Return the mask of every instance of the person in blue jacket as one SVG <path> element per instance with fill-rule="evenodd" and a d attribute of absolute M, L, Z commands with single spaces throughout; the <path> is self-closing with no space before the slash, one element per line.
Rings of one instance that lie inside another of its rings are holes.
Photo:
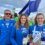
<path fill-rule="evenodd" d="M 15 21 L 10 19 L 11 15 L 11 11 L 9 10 L 5 10 L 4 13 L 4 17 L 1 21 L 0 19 L 0 45 L 12 45 L 11 42 L 12 44 L 11 40 L 11 36 L 10 36 L 13 29 L 14 31 L 14 27 Z"/>
<path fill-rule="evenodd" d="M 42 13 L 38 13 L 35 18 L 35 25 L 31 26 L 30 27 L 30 36 L 31 34 L 33 38 L 34 34 L 35 34 L 35 36 L 36 36 L 34 40 L 34 42 L 38 40 L 37 38 L 41 38 L 41 41 L 45 41 L 45 29 L 44 18 L 44 14 Z M 37 33 L 38 34 L 41 34 L 39 35 L 37 37 Z"/>
<path fill-rule="evenodd" d="M 25 14 L 21 14 L 19 18 L 19 20 L 16 25 L 16 35 L 14 35 L 15 37 L 14 38 L 17 44 L 18 45 L 23 45 L 28 42 L 28 40 L 29 28 L 27 16 Z"/>

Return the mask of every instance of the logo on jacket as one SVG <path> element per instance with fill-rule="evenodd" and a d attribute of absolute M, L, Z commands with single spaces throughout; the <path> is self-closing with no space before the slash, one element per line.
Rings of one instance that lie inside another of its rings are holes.
<path fill-rule="evenodd" d="M 9 25 L 9 24 L 10 23 L 6 23 L 7 29 Z"/>
<path fill-rule="evenodd" d="M 21 28 L 22 32 L 22 34 L 27 34 L 27 32 L 28 32 L 26 28 Z"/>

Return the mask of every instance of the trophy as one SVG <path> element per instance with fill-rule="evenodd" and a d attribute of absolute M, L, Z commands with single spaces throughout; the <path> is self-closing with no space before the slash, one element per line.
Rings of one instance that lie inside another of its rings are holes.
<path fill-rule="evenodd" d="M 29 38 L 29 36 L 25 37 L 23 39 L 23 45 L 27 45 Z"/>
<path fill-rule="evenodd" d="M 32 34 L 33 38 L 34 45 L 41 45 L 41 36 L 42 32 L 38 31 L 33 31 L 33 36 Z"/>
<path fill-rule="evenodd" d="M 22 43 L 23 45 L 27 45 L 28 39 L 29 41 L 29 37 L 28 30 L 25 28 L 23 28 L 22 35 L 23 33 L 23 38 Z"/>

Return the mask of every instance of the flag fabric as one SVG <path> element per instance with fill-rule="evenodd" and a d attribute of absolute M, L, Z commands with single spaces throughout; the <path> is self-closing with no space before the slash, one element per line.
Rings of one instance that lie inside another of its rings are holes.
<path fill-rule="evenodd" d="M 41 0 L 29 0 L 29 12 L 33 12 L 37 11 L 38 8 Z"/>
<path fill-rule="evenodd" d="M 36 12 L 38 8 L 41 1 L 42 0 L 29 0 L 29 1 L 19 13 L 19 14 L 23 13 L 23 12 L 29 16 L 30 13 L 32 12 Z"/>

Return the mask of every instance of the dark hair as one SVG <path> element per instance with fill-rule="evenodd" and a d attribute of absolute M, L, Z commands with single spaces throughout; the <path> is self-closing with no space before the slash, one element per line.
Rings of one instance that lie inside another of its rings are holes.
<path fill-rule="evenodd" d="M 37 13 L 36 17 L 35 18 L 35 24 L 39 24 L 37 22 L 37 17 L 41 15 L 44 17 L 44 14 L 42 13 Z"/>
<path fill-rule="evenodd" d="M 21 24 L 21 17 L 24 16 L 26 17 L 26 21 L 24 25 L 25 25 L 25 26 L 27 29 L 29 25 L 28 22 L 27 16 L 24 14 L 20 14 L 19 19 L 16 26 L 18 27 L 16 28 L 19 28 Z"/>
<path fill-rule="evenodd" d="M 15 14 L 14 12 L 14 17 L 18 17 L 16 12 Z"/>

